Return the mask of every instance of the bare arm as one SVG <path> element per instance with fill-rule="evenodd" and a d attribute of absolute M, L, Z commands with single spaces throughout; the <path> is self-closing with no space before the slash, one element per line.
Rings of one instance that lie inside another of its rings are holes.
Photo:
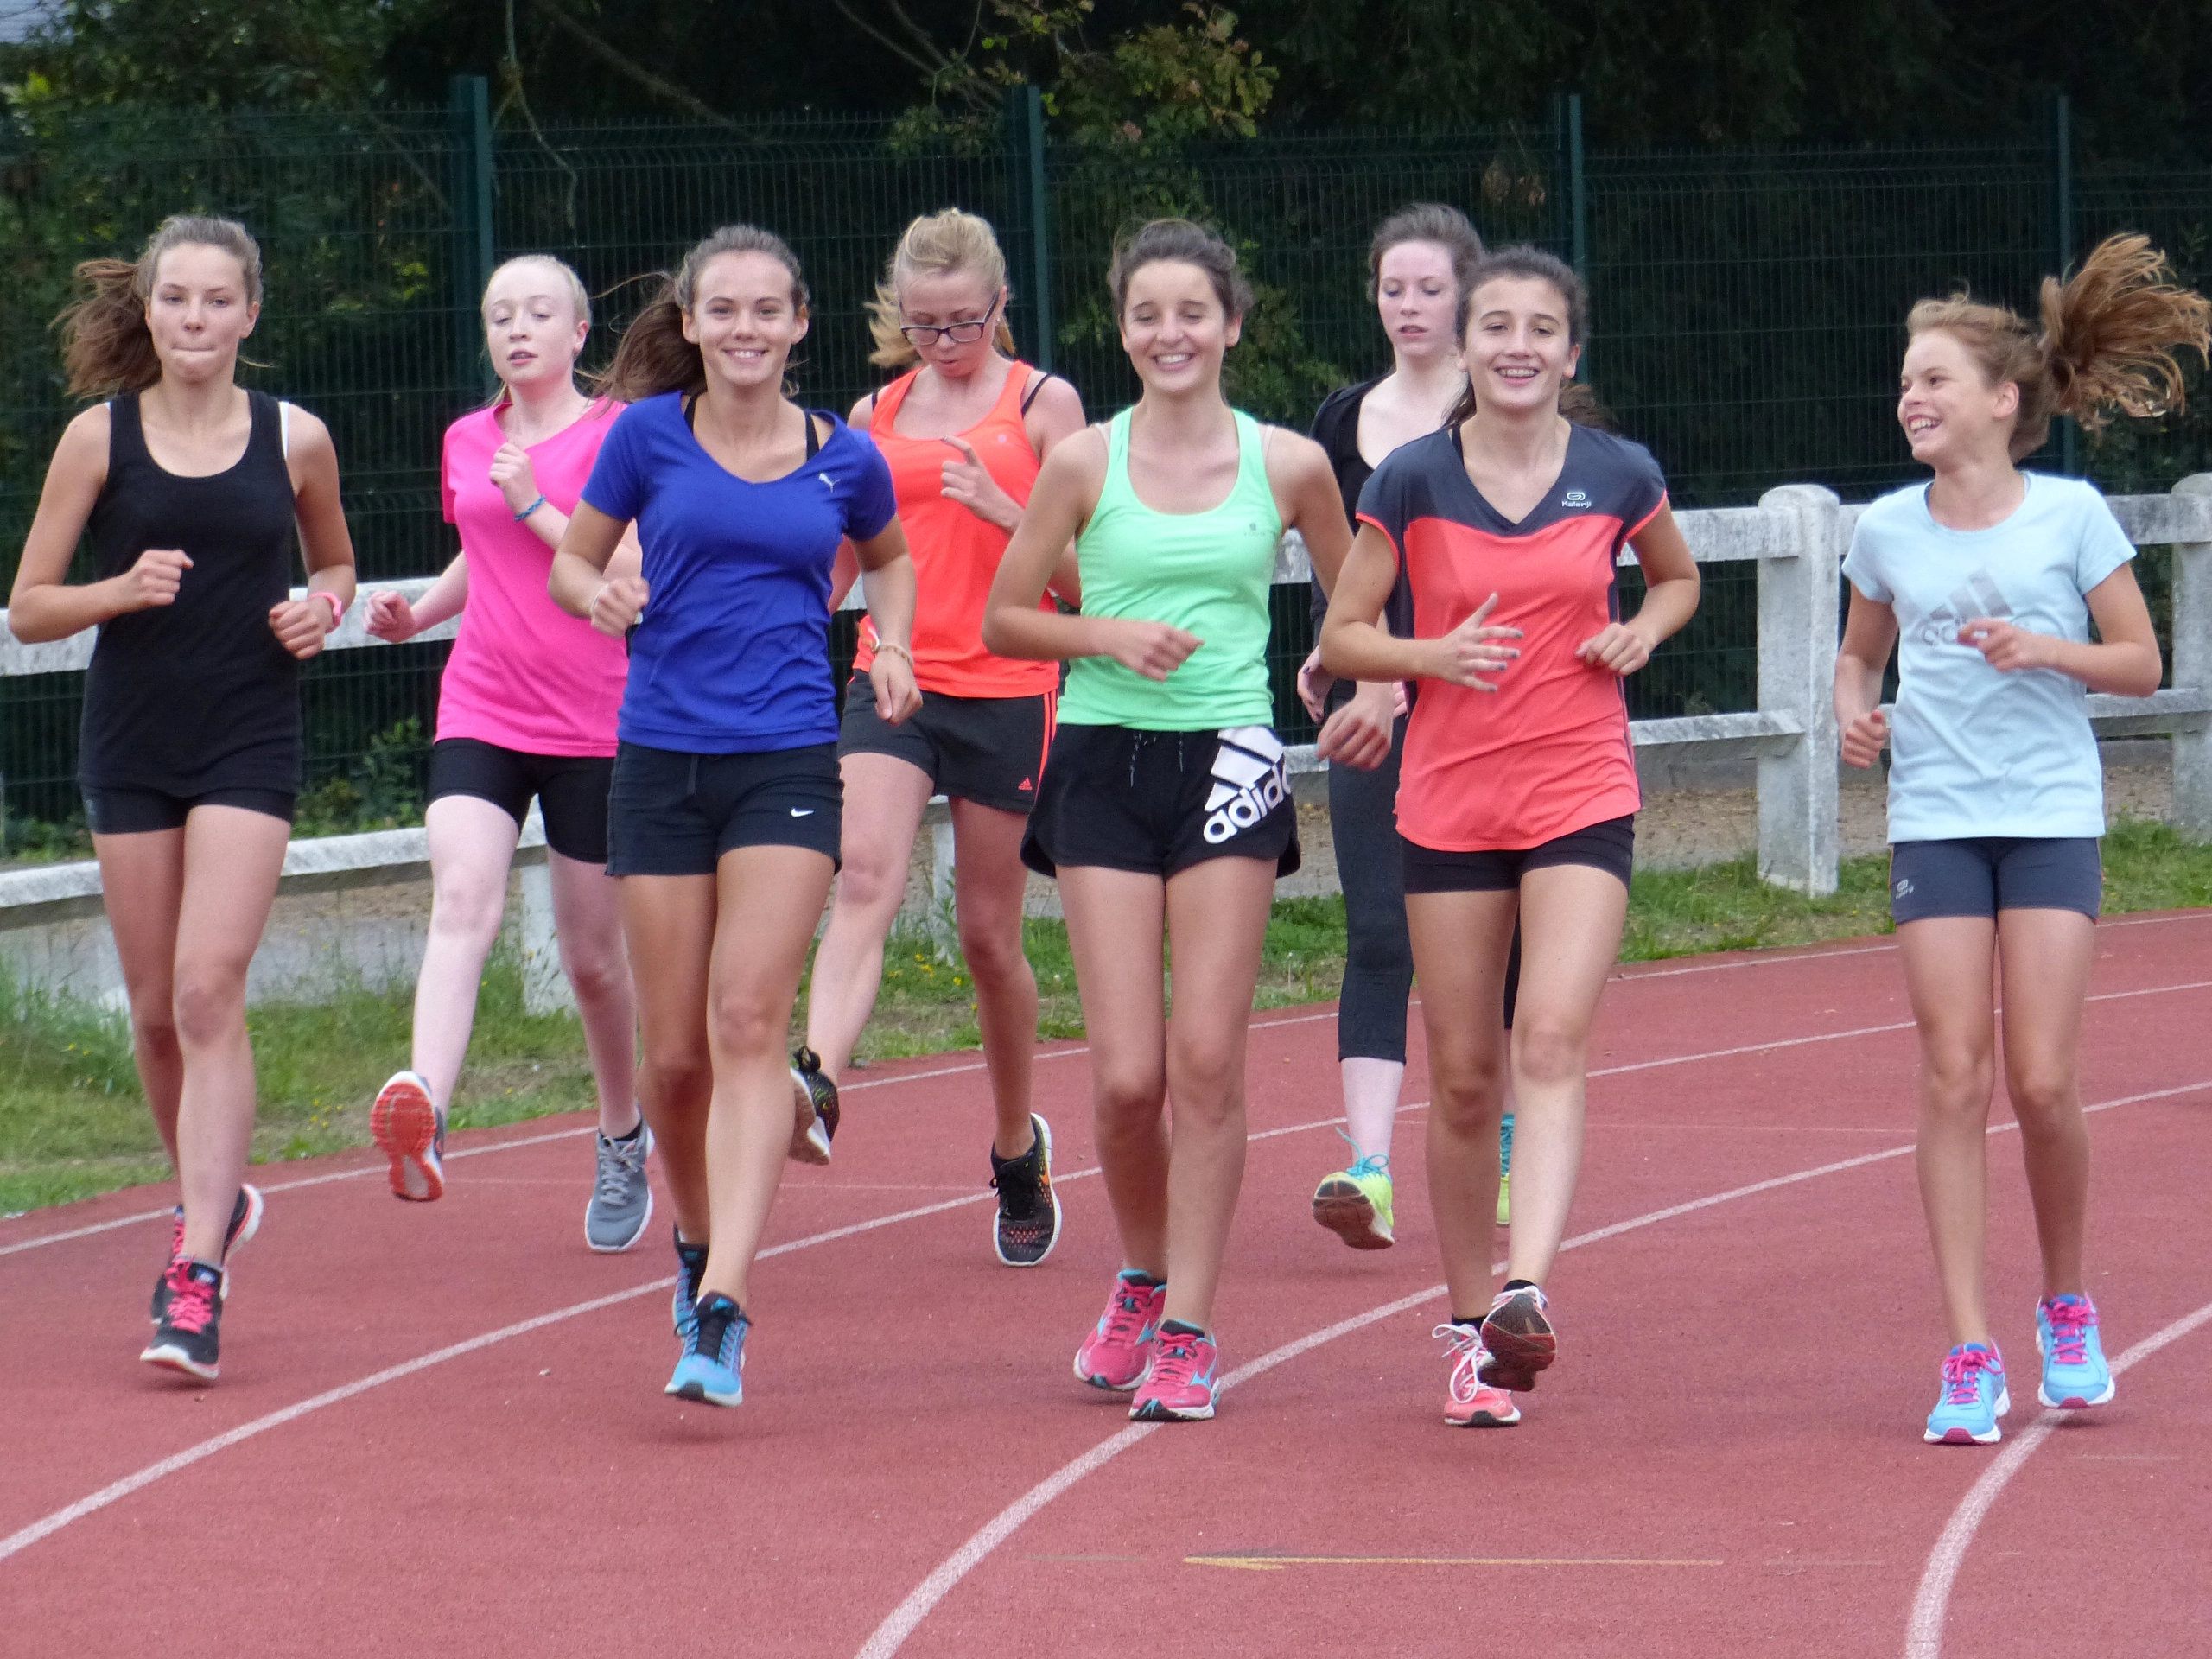
<path fill-rule="evenodd" d="M 1887 722 L 1878 711 L 1883 674 L 1899 635 L 1893 606 L 1870 599 L 1854 586 L 1851 591 L 1846 627 L 1835 665 L 1834 703 L 1842 754 L 1846 763 L 1861 769 L 1872 766 L 1887 740 Z"/>
<path fill-rule="evenodd" d="M 295 491 L 296 512 L 308 572 L 307 595 L 296 601 L 287 600 L 270 608 L 270 623 L 277 638 L 296 658 L 305 660 L 319 653 L 329 632 L 334 632 L 356 595 L 354 554 L 340 499 L 340 473 L 334 448 L 327 426 L 315 416 L 295 407 L 292 413 L 288 463 Z"/>
<path fill-rule="evenodd" d="M 1323 667 L 1336 677 L 1382 682 L 1434 678 L 1488 692 L 1497 687 L 1479 676 L 1503 671 L 1519 653 L 1507 642 L 1522 637 L 1520 630 L 1487 623 L 1498 597 L 1494 594 L 1448 634 L 1433 639 L 1396 639 L 1381 626 L 1382 612 L 1397 577 L 1398 556 L 1388 537 L 1370 524 L 1362 525 L 1339 571 L 1323 627 L 1319 648 Z"/>
<path fill-rule="evenodd" d="M 573 615 L 589 618 L 594 628 L 614 638 L 623 638 L 641 616 L 650 595 L 647 584 L 640 574 L 618 575 L 611 568 L 615 553 L 632 535 L 630 527 L 581 499 L 552 560 L 548 580 L 548 594 L 561 608 Z"/>
<path fill-rule="evenodd" d="M 124 575 L 73 587 L 66 584 L 68 568 L 105 480 L 109 439 L 109 412 L 105 404 L 81 412 L 67 427 L 49 464 L 38 508 L 22 550 L 8 608 L 9 630 L 27 645 L 62 639 L 129 612 L 173 602 L 188 558 L 176 550 L 149 550 Z"/>
<path fill-rule="evenodd" d="M 1644 666 L 1657 646 L 1687 624 L 1698 608 L 1701 589 L 1700 572 L 1669 508 L 1662 505 L 1636 535 L 1630 546 L 1646 580 L 1646 595 L 1636 615 L 1625 622 L 1611 624 L 1578 647 L 1576 655 L 1586 663 L 1624 677 Z"/>
<path fill-rule="evenodd" d="M 369 595 L 364 627 L 372 637 L 393 644 L 402 643 L 457 614 L 465 607 L 467 595 L 467 574 L 466 553 L 457 554 L 429 588 L 415 601 L 397 590 L 382 589 Z"/>
<path fill-rule="evenodd" d="M 2006 671 L 2040 668 L 2060 672 L 2096 691 L 2139 697 L 2149 696 L 2158 689 L 2164 669 L 2154 629 L 2131 565 L 2122 564 L 2085 596 L 2101 639 L 2094 643 L 2081 643 L 2027 631 L 1998 619 L 1974 619 L 1960 628 L 1958 642 L 1978 648 L 1993 667 Z"/>
<path fill-rule="evenodd" d="M 877 715 L 889 723 L 899 723 L 920 709 L 921 696 L 915 681 L 911 642 L 916 593 L 914 570 L 902 526 L 895 517 L 874 537 L 849 542 L 860 571 L 860 582 L 879 645 L 868 671 L 876 695 Z"/>

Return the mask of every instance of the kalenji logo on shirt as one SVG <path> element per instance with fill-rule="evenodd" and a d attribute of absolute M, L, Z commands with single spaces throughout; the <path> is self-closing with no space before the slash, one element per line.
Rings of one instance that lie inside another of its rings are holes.
<path fill-rule="evenodd" d="M 1586 492 L 1579 490 L 1569 490 L 1562 499 L 1561 505 L 1563 508 L 1578 511 L 1588 508 L 1592 504 L 1589 497 Z"/>
<path fill-rule="evenodd" d="M 1285 747 L 1267 727 L 1249 726 L 1223 730 L 1211 772 L 1215 783 L 1207 802 L 1204 836 L 1209 844 L 1218 845 L 1260 823 L 1287 798 L 1288 786 Z"/>

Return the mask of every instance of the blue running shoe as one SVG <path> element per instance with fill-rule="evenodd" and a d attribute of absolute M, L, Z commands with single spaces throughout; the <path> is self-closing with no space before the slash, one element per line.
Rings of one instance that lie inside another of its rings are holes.
<path fill-rule="evenodd" d="M 1938 1404 L 1928 1419 L 1923 1438 L 1929 1444 L 1993 1445 L 2002 1438 L 1997 1420 L 2009 1414 L 2010 1402 L 2001 1357 L 1993 1347 L 1974 1344 L 1953 1348 L 1942 1361 L 1942 1389 Z"/>
<path fill-rule="evenodd" d="M 711 1293 L 698 1302 L 686 1347 L 664 1392 L 686 1400 L 733 1408 L 742 1402 L 743 1348 L 750 1324 L 734 1300 L 721 1293 Z"/>
<path fill-rule="evenodd" d="M 683 1239 L 679 1230 L 673 1230 L 679 1265 L 672 1300 L 672 1319 L 676 1335 L 688 1340 L 696 1316 L 696 1305 L 708 1262 L 709 1247 L 703 1243 L 690 1243 Z"/>
<path fill-rule="evenodd" d="M 2043 1359 L 2038 1403 L 2050 1408 L 2083 1408 L 2107 1403 L 2114 1396 L 2115 1384 L 2102 1350 L 2097 1313 L 2088 1296 L 2070 1294 L 2041 1300 L 2037 1309 L 2038 1349 Z"/>

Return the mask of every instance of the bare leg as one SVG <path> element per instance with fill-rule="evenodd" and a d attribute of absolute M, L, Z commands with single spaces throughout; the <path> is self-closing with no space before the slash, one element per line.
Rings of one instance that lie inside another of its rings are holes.
<path fill-rule="evenodd" d="M 791 1017 L 809 944 L 829 895 L 833 866 L 827 855 L 798 847 L 767 845 L 734 849 L 721 857 L 716 879 L 717 916 L 707 995 L 707 1026 L 713 1066 L 713 1104 L 707 1121 L 706 1161 L 712 1217 L 711 1252 L 701 1289 L 728 1294 L 741 1308 L 749 1306 L 751 1272 L 791 1144 L 792 1114 L 787 1042 Z"/>
<path fill-rule="evenodd" d="M 1348 1131 L 1357 1158 L 1389 1158 L 1405 1068 L 1402 1062 L 1354 1056 L 1339 1061 Z"/>
<path fill-rule="evenodd" d="M 199 1260 L 219 1264 L 232 1210 L 247 1164 L 257 1103 L 254 1065 L 245 1018 L 246 975 L 276 890 L 291 826 L 283 819 L 244 809 L 209 805 L 193 809 L 184 829 L 184 877 L 175 973 L 175 1030 L 183 1060 L 183 1081 L 177 1120 L 177 1141 L 186 1222 L 183 1250 Z"/>
<path fill-rule="evenodd" d="M 185 1076 L 175 1024 L 175 982 L 178 920 L 183 894 L 185 830 L 179 830 L 94 836 L 106 912 L 124 975 L 137 1067 L 152 1117 L 173 1167 L 181 1170 L 177 1138 L 177 1120 Z"/>
<path fill-rule="evenodd" d="M 1408 894 L 1407 908 L 1427 1046 L 1431 1100 L 1426 1145 L 1431 1203 L 1454 1321 L 1477 1323 L 1490 1308 L 1499 1138 L 1507 1067 L 1507 1034 L 1502 1022 L 1503 985 L 1519 895 L 1508 891 Z"/>
<path fill-rule="evenodd" d="M 912 849 L 932 788 L 927 772 L 890 755 L 861 753 L 844 756 L 840 763 L 845 793 L 841 849 L 842 868 L 837 874 L 836 905 L 816 954 L 809 984 L 807 1043 L 821 1058 L 823 1072 L 834 1082 L 840 1079 L 874 1006 L 883 971 L 884 945 L 906 893 Z"/>
<path fill-rule="evenodd" d="M 1275 879 L 1274 861 L 1224 856 L 1199 863 L 1173 876 L 1166 885 L 1166 914 L 1174 969 L 1173 1008 L 1166 1043 L 1167 1094 L 1173 1105 L 1168 1225 L 1169 1280 L 1162 1317 L 1211 1330 L 1215 1294 L 1244 1169 L 1247 1147 L 1245 1080 L 1248 1027 Z"/>
<path fill-rule="evenodd" d="M 2064 910 L 2021 909 L 2001 912 L 1998 924 L 2004 999 L 2003 1033 L 2008 1093 L 2020 1127 L 2024 1164 L 2036 1217 L 2046 1298 L 2085 1292 L 2082 1251 L 2089 1178 L 2089 1141 L 2079 1100 L 2077 1067 L 2080 1027 L 2094 945 L 2094 923 L 2081 913 Z"/>
<path fill-rule="evenodd" d="M 1035 1138 L 1031 1124 L 1032 1077 L 1039 1013 L 1039 990 L 1024 947 L 1023 908 L 1027 874 L 1019 855 L 1027 821 L 1024 816 L 956 798 L 950 804 L 956 849 L 956 905 L 961 948 L 975 983 L 978 1024 L 993 1094 L 995 1117 L 994 1149 L 1001 1158 L 1018 1158 L 1029 1150 Z"/>
<path fill-rule="evenodd" d="M 501 807 L 476 797 L 453 794 L 432 802 L 425 813 L 433 879 L 432 914 L 416 994 L 410 1065 L 429 1083 L 433 1101 L 442 1110 L 449 1106 L 472 1032 L 485 962 L 498 937 L 504 912 L 510 868 L 520 833 L 517 822 Z"/>
<path fill-rule="evenodd" d="M 1986 918 L 1952 917 L 1911 921 L 1896 930 L 1923 1054 L 1916 1161 L 1920 1188 L 1953 1345 L 1990 1343 L 1983 1294 L 1986 1196 L 1986 1130 L 1993 1080 L 1995 1025 L 1991 991 L 1995 923 Z"/>
<path fill-rule="evenodd" d="M 640 1019 L 643 1057 L 638 1071 L 639 1103 L 655 1138 L 680 1236 L 690 1243 L 707 1243 L 712 1236 L 707 1157 L 707 1128 L 715 1082 L 707 1029 L 707 992 L 716 927 L 716 878 L 711 875 L 623 877 L 618 882 Z"/>
<path fill-rule="evenodd" d="M 1522 880 L 1522 962 L 1516 1020 L 1509 1048 L 1516 1111 L 1509 1277 L 1544 1283 L 1565 1233 L 1583 1149 L 1588 1034 L 1605 981 L 1617 961 L 1625 917 L 1627 888 L 1617 877 L 1592 867 L 1568 864 L 1529 870 Z"/>
<path fill-rule="evenodd" d="M 569 858 L 547 849 L 553 909 L 562 966 L 575 994 L 596 1084 L 601 1132 L 616 1138 L 630 1134 L 639 1122 L 636 1001 L 622 932 L 620 880 L 606 875 L 603 868 Z"/>
<path fill-rule="evenodd" d="M 1103 1179 L 1127 1267 L 1163 1281 L 1168 1275 L 1169 1141 L 1165 1118 L 1166 1073 L 1162 950 L 1166 913 L 1166 884 L 1154 876 L 1096 867 L 1061 867 L 1058 880 L 1091 1056 L 1095 1131 Z"/>

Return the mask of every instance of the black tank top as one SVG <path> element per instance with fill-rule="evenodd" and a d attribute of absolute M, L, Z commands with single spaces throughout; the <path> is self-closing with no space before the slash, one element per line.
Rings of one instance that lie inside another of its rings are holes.
<path fill-rule="evenodd" d="M 279 405 L 264 392 L 248 391 L 252 427 L 244 456 L 226 471 L 203 478 L 173 475 L 153 461 L 144 441 L 137 393 L 110 402 L 111 444 L 106 480 L 88 522 L 99 578 L 120 576 L 149 548 L 181 548 L 191 559 L 173 605 L 122 614 L 100 626 L 85 692 L 78 776 L 86 786 L 149 789 L 188 798 L 223 787 L 297 791 L 302 749 L 297 663 L 276 639 L 267 621 L 270 607 L 289 597 L 296 541 L 295 496 L 284 454 Z"/>

